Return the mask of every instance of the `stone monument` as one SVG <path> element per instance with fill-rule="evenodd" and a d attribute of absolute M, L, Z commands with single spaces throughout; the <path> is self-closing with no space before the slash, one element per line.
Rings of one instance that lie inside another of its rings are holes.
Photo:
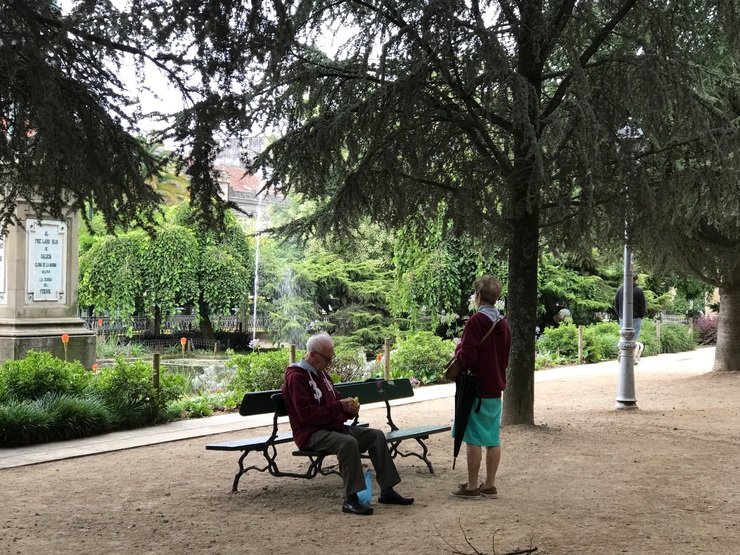
<path fill-rule="evenodd" d="M 0 240 L 0 362 L 10 359 L 23 359 L 29 350 L 50 352 L 56 357 L 69 360 L 79 360 L 85 368 L 91 368 L 96 358 L 96 338 L 94 333 L 86 328 L 77 311 L 79 215 L 71 210 L 62 221 L 39 217 L 28 203 L 19 202 L 15 212 L 21 224 L 8 229 L 7 235 Z M 66 349 L 62 337 L 67 338 Z"/>

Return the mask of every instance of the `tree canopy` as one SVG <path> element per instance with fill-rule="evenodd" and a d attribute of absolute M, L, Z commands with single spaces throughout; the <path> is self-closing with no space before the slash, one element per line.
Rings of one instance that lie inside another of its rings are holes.
<path fill-rule="evenodd" d="M 671 221 L 672 183 L 678 175 L 686 185 L 704 175 L 723 175 L 726 194 L 738 199 L 737 184 L 727 179 L 736 160 L 737 121 L 731 109 L 736 103 L 736 2 L 724 0 L 620 1 L 534 0 L 442 0 L 428 3 L 414 0 L 314 0 L 243 2 L 136 0 L 124 16 L 109 4 L 75 3 L 69 14 L 50 14 L 44 4 L 9 2 L 10 14 L 30 30 L 37 65 L 51 72 L 56 67 L 48 52 L 61 52 L 63 69 L 89 67 L 93 75 L 72 75 L 110 119 L 126 99 L 115 95 L 117 82 L 109 69 L 122 52 L 135 52 L 164 69 L 192 101 L 164 133 L 179 141 L 191 182 L 191 202 L 208 214 L 221 210 L 212 169 L 219 134 L 269 129 L 280 137 L 251 163 L 280 192 L 313 201 L 314 209 L 283 229 L 303 237 L 354 228 L 364 217 L 394 228 L 442 212 L 448 235 L 504 245 L 508 252 L 508 310 L 513 339 L 503 423 L 533 423 L 535 335 L 538 261 L 541 242 L 586 255 L 594 244 L 615 244 L 623 240 L 625 214 L 634 214 L 632 240 L 642 243 L 643 205 L 664 222 Z M 109 197 L 98 194 L 94 201 L 121 207 L 120 217 L 138 189 L 126 190 L 124 184 L 135 184 L 132 162 L 121 171 Z M 630 156 L 614 137 L 630 116 L 644 132 L 649 146 Z M 9 35 L 5 68 L 30 68 L 23 46 L 31 40 Z M 42 137 L 53 137 L 35 112 L 26 110 L 13 120 Z M 23 89 L 16 86 L 4 101 L 3 114 L 17 105 Z M 18 145 L 2 159 L 11 168 L 22 149 Z M 83 111 L 65 129 L 85 128 Z M 730 198 L 720 209 L 737 214 Z M 138 171 L 150 169 L 149 159 L 141 158 Z M 79 183 L 96 192 L 89 178 Z M 661 185 L 636 188 L 636 181 Z M 19 183 L 31 183 L 19 169 Z M 706 214 L 707 196 L 699 202 Z"/>

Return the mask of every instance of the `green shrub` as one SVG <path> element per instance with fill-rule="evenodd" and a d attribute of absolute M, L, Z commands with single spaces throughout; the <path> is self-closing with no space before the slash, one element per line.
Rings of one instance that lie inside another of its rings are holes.
<path fill-rule="evenodd" d="M 536 351 L 542 353 L 548 352 L 557 355 L 571 362 L 576 361 L 578 354 L 578 330 L 575 325 L 568 323 L 562 323 L 556 327 L 548 327 L 540 337 L 536 344 Z"/>
<path fill-rule="evenodd" d="M 78 393 L 83 391 L 90 381 L 91 373 L 85 370 L 79 361 L 68 362 L 54 357 L 49 353 L 30 350 L 25 359 L 5 361 L 0 368 L 0 400 L 12 397 L 22 400 L 26 399 L 31 400 L 39 398 L 47 393 Z"/>
<path fill-rule="evenodd" d="M 568 364 L 569 362 L 568 360 L 561 357 L 556 353 L 544 352 L 537 352 L 535 356 L 535 370 L 539 370 L 556 366 Z"/>
<path fill-rule="evenodd" d="M 214 410 L 222 411 L 235 409 L 240 400 L 234 391 L 220 391 L 210 393 L 206 392 L 171 402 L 168 406 L 167 410 L 182 417 L 191 418 L 197 418 L 212 415 Z"/>
<path fill-rule="evenodd" d="M 35 400 L 8 398 L 0 404 L 0 444 L 4 446 L 18 446 L 44 442 L 48 436 L 48 431 L 53 422 L 52 415 L 40 406 Z"/>
<path fill-rule="evenodd" d="M 101 369 L 93 384 L 93 390 L 99 394 L 115 415 L 115 427 L 137 427 L 168 416 L 166 412 L 157 415 L 155 407 L 166 407 L 168 403 L 182 397 L 189 387 L 189 380 L 181 374 L 163 372 L 160 377 L 160 389 L 158 393 L 153 384 L 154 371 L 152 365 L 143 361 L 136 361 L 129 363 L 118 357 L 113 367 Z"/>
<path fill-rule="evenodd" d="M 48 394 L 38 401 L 42 407 L 50 413 L 53 423 L 49 440 L 55 441 L 89 436 L 107 432 L 112 429 L 113 416 L 109 408 L 99 397 L 92 395 L 81 396 L 65 394 Z"/>
<path fill-rule="evenodd" d="M 430 332 L 423 331 L 410 334 L 403 338 L 399 338 L 390 357 L 390 373 L 392 378 L 416 378 L 422 384 L 429 384 L 444 380 L 444 367 L 454 351 L 454 343 L 450 340 L 445 340 Z"/>
<path fill-rule="evenodd" d="M 286 349 L 276 351 L 267 351 L 253 352 L 246 355 L 233 355 L 227 362 L 227 366 L 237 368 L 233 384 L 234 391 L 240 396 L 247 392 L 266 391 L 281 388 L 284 380 L 285 370 L 290 360 L 290 352 Z"/>
<path fill-rule="evenodd" d="M 639 340 L 644 345 L 644 349 L 642 353 L 642 357 L 651 356 L 659 355 L 661 351 L 660 344 L 657 339 L 655 325 L 652 319 L 645 318 L 643 320 Z"/>
<path fill-rule="evenodd" d="M 189 418 L 198 418 L 210 416 L 213 414 L 213 410 L 210 400 L 207 395 L 201 395 L 181 400 L 176 402 L 178 406 L 181 416 L 186 416 Z"/>
<path fill-rule="evenodd" d="M 3 445 L 23 445 L 85 437 L 106 432 L 112 429 L 112 416 L 109 409 L 102 400 L 94 396 L 80 396 L 76 394 L 48 393 L 35 400 L 21 400 L 13 399 L 0 404 L 0 439 Z"/>
<path fill-rule="evenodd" d="M 583 357 L 586 362 L 593 363 L 616 358 L 618 353 L 618 344 L 620 339 L 618 322 L 600 322 L 593 325 L 584 327 L 583 339 L 584 343 L 584 348 Z"/>
<path fill-rule="evenodd" d="M 359 381 L 363 380 L 370 376 L 364 350 L 358 347 L 341 346 L 335 343 L 335 357 L 331 366 L 328 370 L 334 379 L 340 382 Z"/>
<path fill-rule="evenodd" d="M 661 324 L 660 343 L 660 348 L 662 353 L 674 353 L 696 349 L 696 342 L 694 338 L 694 333 L 690 327 L 685 325 L 673 323 Z"/>

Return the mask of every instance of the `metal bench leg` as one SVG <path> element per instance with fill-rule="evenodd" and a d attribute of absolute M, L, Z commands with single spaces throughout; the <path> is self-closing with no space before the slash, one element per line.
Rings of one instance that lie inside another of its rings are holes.
<path fill-rule="evenodd" d="M 395 459 L 398 454 L 402 457 L 414 456 L 425 462 L 428 467 L 430 474 L 434 474 L 434 470 L 431 461 L 427 458 L 428 448 L 421 438 L 408 438 L 411 439 L 415 439 L 422 448 L 422 454 L 414 452 L 403 452 L 398 449 L 398 447 L 403 440 L 392 442 L 390 442 L 391 447 L 390 449 L 391 457 Z"/>
<path fill-rule="evenodd" d="M 242 475 L 251 470 L 255 470 L 261 472 L 269 471 L 270 474 L 277 475 L 279 471 L 275 462 L 277 452 L 274 446 L 270 446 L 264 448 L 261 452 L 264 458 L 267 462 L 266 466 L 261 467 L 254 465 L 244 468 L 244 459 L 254 450 L 246 450 L 240 457 L 238 462 L 239 470 L 235 476 L 230 494 L 238 494 L 238 484 Z M 271 448 L 272 450 L 272 455 L 267 450 Z"/>
<path fill-rule="evenodd" d="M 246 471 L 243 466 L 243 462 L 246 456 L 248 455 L 249 451 L 245 451 L 240 457 L 238 462 L 239 470 L 235 476 L 232 487 L 231 494 L 238 494 L 238 485 L 241 475 L 245 473 Z"/>

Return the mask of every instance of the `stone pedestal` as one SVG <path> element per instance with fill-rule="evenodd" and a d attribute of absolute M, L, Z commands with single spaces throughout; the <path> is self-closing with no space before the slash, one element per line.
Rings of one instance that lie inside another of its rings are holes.
<path fill-rule="evenodd" d="M 91 368 L 96 358 L 96 338 L 93 332 L 85 328 L 84 323 L 77 315 L 78 255 L 78 238 L 79 216 L 71 212 L 62 220 L 43 219 L 37 216 L 28 204 L 20 203 L 15 211 L 22 225 L 9 228 L 8 234 L 0 244 L 0 361 L 24 358 L 29 350 L 50 352 L 56 357 L 65 359 L 65 351 L 61 336 L 66 333 L 69 337 L 66 356 L 67 360 L 79 360 L 85 368 Z"/>

